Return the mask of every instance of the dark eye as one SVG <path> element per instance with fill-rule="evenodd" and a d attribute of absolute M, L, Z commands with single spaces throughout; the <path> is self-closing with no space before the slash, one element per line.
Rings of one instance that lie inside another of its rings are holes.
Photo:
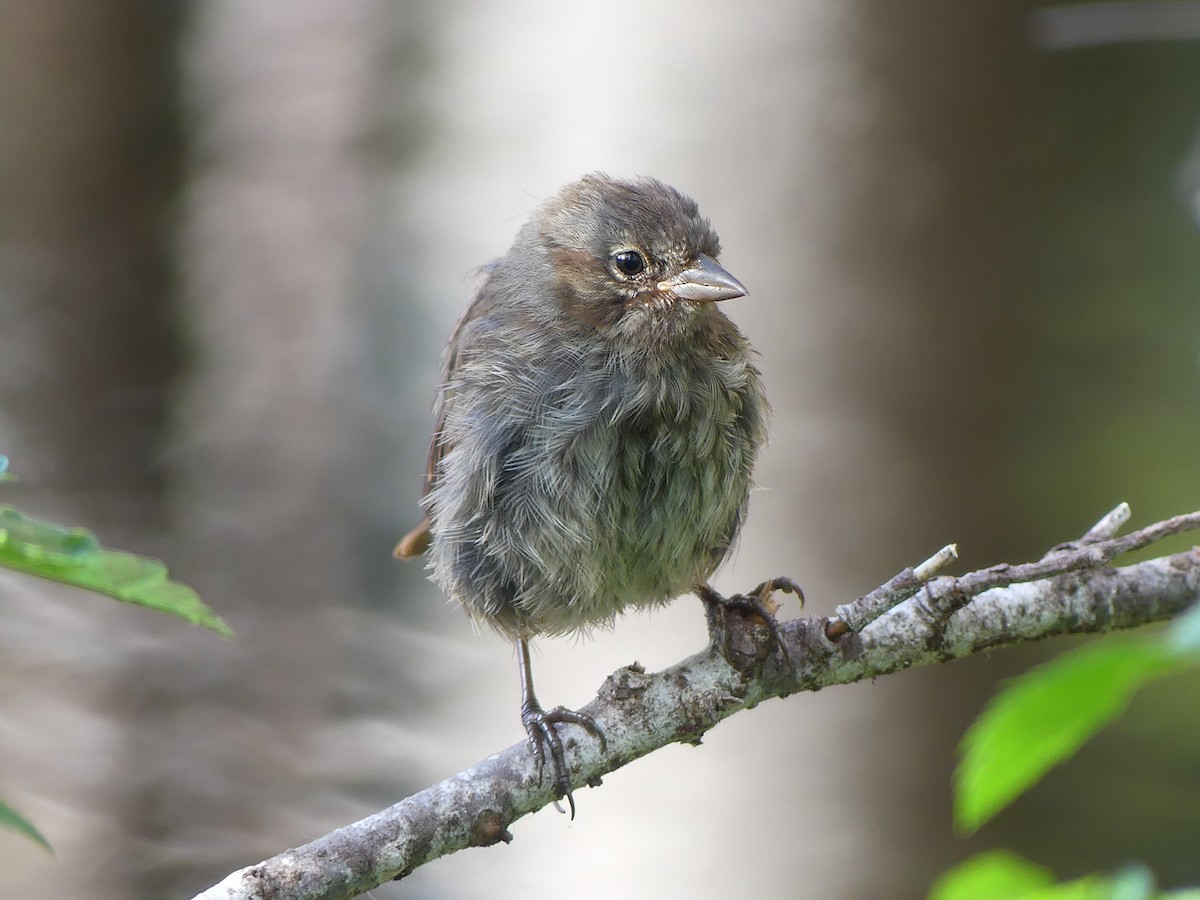
<path fill-rule="evenodd" d="M 641 253 L 635 250 L 622 250 L 612 256 L 613 264 L 620 273 L 629 277 L 636 276 L 645 270 L 646 266 L 645 260 Z"/>

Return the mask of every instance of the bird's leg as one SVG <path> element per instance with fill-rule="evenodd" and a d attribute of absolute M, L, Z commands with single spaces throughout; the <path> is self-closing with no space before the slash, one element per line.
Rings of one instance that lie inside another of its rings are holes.
<path fill-rule="evenodd" d="M 599 739 L 602 752 L 607 750 L 605 735 L 592 717 L 560 706 L 547 711 L 542 709 L 534 692 L 528 638 L 517 637 L 522 699 L 521 716 L 531 749 L 537 755 L 540 780 L 545 763 L 545 752 L 549 748 L 554 774 L 554 782 L 558 798 L 565 797 L 570 808 L 571 819 L 576 814 L 562 742 L 554 726 L 559 723 L 576 724 Z"/>
<path fill-rule="evenodd" d="M 765 581 L 746 593 L 724 597 L 709 585 L 700 585 L 695 591 L 705 605 L 710 637 L 728 660 L 730 651 L 727 615 L 730 610 L 756 615 L 762 619 L 770 634 L 772 643 L 787 667 L 792 668 L 791 660 L 772 609 L 767 606 L 767 602 L 773 592 L 779 590 L 796 595 L 802 606 L 804 601 L 803 591 L 791 578 L 777 577 Z"/>

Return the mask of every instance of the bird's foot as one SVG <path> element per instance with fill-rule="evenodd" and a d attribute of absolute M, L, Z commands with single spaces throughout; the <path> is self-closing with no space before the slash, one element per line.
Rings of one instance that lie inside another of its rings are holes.
<path fill-rule="evenodd" d="M 724 597 L 708 585 L 701 585 L 696 591 L 705 606 L 710 636 L 716 646 L 720 648 L 723 656 L 732 663 L 728 613 L 733 611 L 760 619 L 769 632 L 772 648 L 777 652 L 788 669 L 792 669 L 792 662 L 775 616 L 778 606 L 770 596 L 777 590 L 797 596 L 802 607 L 804 602 L 803 590 L 790 578 L 781 576 L 767 580 L 746 593 Z"/>
<path fill-rule="evenodd" d="M 579 726 L 598 739 L 602 752 L 607 752 L 607 743 L 603 731 L 591 716 L 559 706 L 547 711 L 534 701 L 525 703 L 522 708 L 522 720 L 531 750 L 537 756 L 540 781 L 546 760 L 546 752 L 548 748 L 554 775 L 554 784 L 557 797 L 566 799 L 570 809 L 570 817 L 574 818 L 575 810 L 568 769 L 565 758 L 563 743 L 555 727 L 558 724 L 573 724 Z"/>

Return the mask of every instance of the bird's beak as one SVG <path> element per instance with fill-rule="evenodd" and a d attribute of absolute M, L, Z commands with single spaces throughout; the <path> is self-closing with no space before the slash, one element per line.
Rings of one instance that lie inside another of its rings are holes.
<path fill-rule="evenodd" d="M 660 282 L 657 286 L 660 291 L 673 294 L 681 299 L 702 302 L 715 302 L 745 296 L 748 292 L 742 283 L 706 254 L 700 254 L 694 265 L 672 278 Z"/>

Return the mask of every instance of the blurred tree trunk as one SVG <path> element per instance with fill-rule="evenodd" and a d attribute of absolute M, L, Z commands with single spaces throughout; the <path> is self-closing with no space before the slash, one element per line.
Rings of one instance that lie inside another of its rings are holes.
<path fill-rule="evenodd" d="M 803 553 L 810 560 L 813 596 L 849 597 L 956 540 L 967 564 L 982 565 L 1030 546 L 1005 478 L 1007 445 L 1019 400 L 997 374 L 1016 364 L 1015 321 L 1003 312 L 1028 286 L 1020 257 L 1019 213 L 1029 197 L 1022 182 L 1023 148 L 1010 137 L 1035 127 L 1041 114 L 1032 84 L 1037 61 L 1021 37 L 1025 4 L 957 4 L 930 0 L 900 4 L 853 3 L 833 29 L 839 50 L 815 126 L 806 132 L 786 210 L 810 244 L 795 303 L 817 305 L 812 333 L 795 335 L 796 352 L 781 341 L 763 351 L 804 399 L 782 407 L 776 440 L 810 450 L 815 474 L 797 474 L 802 487 L 787 512 L 800 524 Z M 916 672 L 818 699 L 835 707 L 824 719 L 825 754 L 816 790 L 826 810 L 837 807 L 849 822 L 831 855 L 854 864 L 831 867 L 821 897 L 922 896 L 934 876 L 968 851 L 949 831 L 949 777 L 959 731 L 996 676 L 996 669 L 972 662 Z M 795 709 L 795 728 L 814 728 L 804 710 Z M 796 795 L 784 803 L 806 808 L 806 797 Z"/>
<path fill-rule="evenodd" d="M 0 392 L 0 451 L 9 455 L 22 480 L 5 487 L 5 502 L 98 531 L 107 543 L 161 554 L 166 473 L 161 452 L 168 411 L 168 385 L 180 365 L 172 299 L 171 226 L 180 168 L 174 65 L 180 22 L 176 5 L 131 2 L 12 3 L 0 8 Z M 59 857 L 33 852 L 22 841 L 0 841 L 4 896 L 138 896 L 130 887 L 110 768 L 113 727 L 106 706 L 109 694 L 123 695 L 129 622 L 140 617 L 114 603 L 23 578 L 5 578 L 4 647 L 0 654 L 7 733 L 0 751 L 0 796 L 21 805 L 57 846 Z"/>
<path fill-rule="evenodd" d="M 4 203 L 0 319 L 0 408 L 4 417 L 5 445 L 26 482 L 19 490 L 43 490 L 107 529 L 140 529 L 160 520 L 164 472 L 159 450 L 167 409 L 167 385 L 179 364 L 171 294 L 170 229 L 179 173 L 179 140 L 175 109 L 174 59 L 179 22 L 171 7 L 121 1 L 102 7 L 86 2 L 7 4 L 0 13 L 0 109 L 5 124 L 0 141 L 0 186 Z"/>
<path fill-rule="evenodd" d="M 129 709 L 128 738 L 121 760 L 132 845 L 126 849 L 130 897 L 182 896 L 289 838 L 322 827 L 321 810 L 329 801 L 321 742 L 335 706 L 346 655 L 331 600 L 346 604 L 346 587 L 356 584 L 349 463 L 362 424 L 353 392 L 359 360 L 354 355 L 356 264 L 364 226 L 362 152 L 373 35 L 369 4 L 305 2 L 279 7 L 216 2 L 196 8 L 182 58 L 191 148 L 178 243 L 183 313 L 191 350 L 171 418 L 172 534 L 179 570 L 230 622 L 238 638 L 221 646 L 202 634 L 168 634 L 132 659 L 121 693 Z"/>

